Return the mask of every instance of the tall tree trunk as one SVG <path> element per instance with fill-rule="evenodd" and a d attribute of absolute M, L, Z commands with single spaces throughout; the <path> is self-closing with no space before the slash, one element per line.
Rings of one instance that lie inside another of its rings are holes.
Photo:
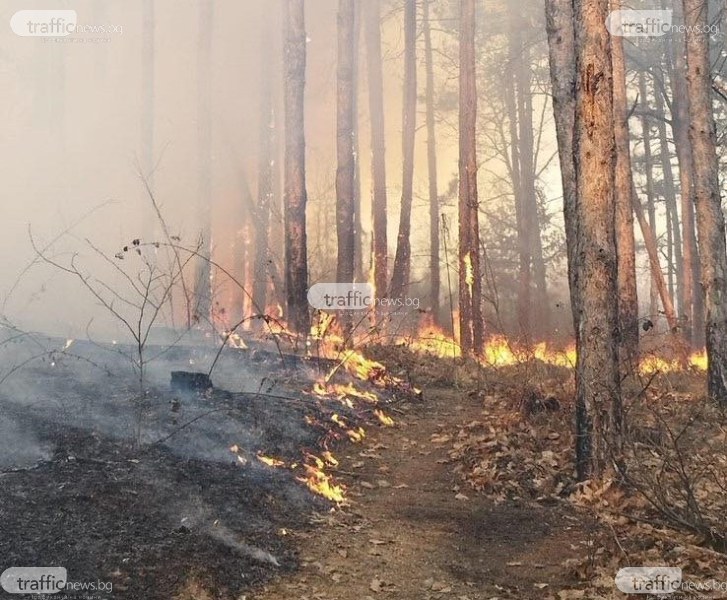
<path fill-rule="evenodd" d="M 522 337 L 530 337 L 532 330 L 531 322 L 532 304 L 532 259 L 525 210 L 524 191 L 522 178 L 521 165 L 518 105 L 518 90 L 515 65 L 520 59 L 521 46 L 519 42 L 520 34 L 520 26 L 515 17 L 515 11 L 511 10 L 509 16 L 508 71 L 505 75 L 505 106 L 508 117 L 510 142 L 510 168 L 515 212 L 518 258 L 517 315 L 519 332 Z"/>
<path fill-rule="evenodd" d="M 355 200 L 354 196 L 355 176 L 355 161 L 353 145 L 354 117 L 354 25 L 355 13 L 354 0 L 339 0 L 338 19 L 337 97 L 337 149 L 336 194 L 337 240 L 338 244 L 336 277 L 339 283 L 350 283 L 354 282 L 355 228 Z M 342 314 L 344 329 L 348 333 L 352 324 L 351 313 L 347 311 Z"/>
<path fill-rule="evenodd" d="M 387 293 L 388 274 L 387 269 L 388 253 L 387 230 L 387 200 L 385 154 L 385 135 L 380 20 L 380 0 L 367 0 L 363 7 L 365 20 L 368 88 L 371 131 L 372 174 L 373 270 L 373 278 L 377 300 L 385 297 Z"/>
<path fill-rule="evenodd" d="M 212 192 L 211 105 L 211 78 L 212 64 L 211 57 L 213 10 L 214 5 L 211 0 L 203 0 L 200 5 L 198 62 L 197 68 L 198 76 L 197 112 L 199 171 L 197 206 L 198 221 L 201 225 L 200 246 L 196 269 L 193 316 L 195 321 L 206 323 L 210 320 L 213 295 L 211 276 L 212 216 L 213 201 Z"/>
<path fill-rule="evenodd" d="M 677 207 L 676 194 L 671 158 L 668 142 L 666 125 L 662 119 L 658 122 L 661 150 L 661 157 L 665 203 L 667 210 L 668 222 L 670 226 L 673 244 L 670 250 L 673 256 L 673 266 L 670 264 L 670 275 L 672 280 L 676 274 L 677 301 L 679 321 L 680 325 L 689 321 L 688 312 L 685 297 L 685 287 L 682 238 Z M 656 110 L 658 114 L 664 114 L 664 105 L 662 96 L 655 91 L 656 103 Z M 674 299 L 674 294 L 670 283 L 670 293 Z"/>
<path fill-rule="evenodd" d="M 574 24 L 572 0 L 546 0 L 545 6 L 549 52 L 550 75 L 552 84 L 553 106 L 562 184 L 570 297 L 575 331 L 579 317 L 577 294 L 578 285 L 576 263 L 577 259 L 576 244 L 576 179 L 573 148 L 573 137 L 575 118 L 575 98 L 573 93 L 576 85 Z"/>
<path fill-rule="evenodd" d="M 550 313 L 547 292 L 546 274 L 541 237 L 538 198 L 536 186 L 535 160 L 531 73 L 530 41 L 523 36 L 524 24 L 522 20 L 515 29 L 518 48 L 517 65 L 515 73 L 517 93 L 517 109 L 519 130 L 518 135 L 520 146 L 520 171 L 522 199 L 521 207 L 525 241 L 528 247 L 531 275 L 535 288 L 534 303 L 530 306 L 532 331 L 527 332 L 541 337 L 549 333 Z M 510 10 L 515 10 L 513 3 Z"/>
<path fill-rule="evenodd" d="M 403 166 L 402 193 L 397 245 L 390 289 L 391 296 L 396 298 L 401 297 L 409 283 L 411 263 L 411 215 L 413 188 L 414 150 L 416 127 L 416 103 L 417 99 L 416 76 L 416 1 L 406 1 L 404 13 L 404 34 L 405 38 L 404 61 L 404 89 L 402 146 Z"/>
<path fill-rule="evenodd" d="M 285 170 L 284 183 L 286 290 L 287 316 L 289 325 L 297 334 L 307 334 L 310 327 L 310 317 L 307 304 L 307 287 L 308 281 L 306 215 L 307 196 L 305 178 L 304 94 L 306 63 L 306 42 L 304 0 L 286 0 L 285 14 L 284 71 L 285 119 Z"/>
<path fill-rule="evenodd" d="M 258 176 L 257 205 L 255 211 L 255 234 L 253 297 L 253 311 L 257 314 L 264 314 L 267 308 L 267 291 L 270 280 L 270 254 L 269 250 L 270 230 L 270 216 L 276 165 L 275 154 L 277 115 L 273 105 L 271 66 L 265 61 L 261 61 L 260 82 L 261 86 L 260 105 L 260 124 L 258 146 Z M 265 34 L 261 37 L 262 45 L 266 53 L 272 37 L 272 19 L 267 19 Z M 262 320 L 256 324 L 262 325 Z"/>
<path fill-rule="evenodd" d="M 362 222 L 360 160 L 359 145 L 360 134 L 359 129 L 359 86 L 360 74 L 359 57 L 362 22 L 362 8 L 360 3 L 354 2 L 354 30 L 353 34 L 354 40 L 354 49 L 352 71 L 353 100 L 352 105 L 353 122 L 352 143 L 354 159 L 354 280 L 360 282 L 367 281 L 364 272 L 364 239 Z"/>
<path fill-rule="evenodd" d="M 669 77 L 672 90 L 672 128 L 679 169 L 683 247 L 684 275 L 684 303 L 690 309 L 685 312 L 691 333 L 687 331 L 687 339 L 691 339 L 692 345 L 701 346 L 704 342 L 704 308 L 703 295 L 700 282 L 699 252 L 697 246 L 694 212 L 694 167 L 691 143 L 689 136 L 689 99 L 686 78 L 686 39 L 684 33 L 674 33 L 664 38 L 672 51 L 667 53 L 674 61 L 666 61 L 670 69 Z M 674 14 L 674 24 L 679 25 L 684 23 L 681 1 L 673 2 Z"/>
<path fill-rule="evenodd" d="M 610 38 L 605 26 L 609 8 L 608 0 L 573 0 L 576 37 L 576 104 L 574 138 L 574 154 L 576 170 L 577 200 L 576 206 L 577 258 L 575 266 L 578 285 L 576 393 L 577 419 L 577 472 L 580 479 L 600 477 L 620 454 L 622 425 L 618 344 L 617 277 L 614 186 L 615 178 L 615 147 L 613 131 L 613 95 Z"/>
<path fill-rule="evenodd" d="M 649 225 L 653 232 L 656 230 L 656 218 L 652 154 L 651 149 L 651 132 L 648 118 L 646 112 L 649 108 L 645 74 L 642 70 L 639 73 L 639 97 L 644 111 L 641 116 L 641 124 L 644 147 L 644 167 L 646 182 L 647 212 Z M 655 319 L 658 312 L 658 293 L 656 285 L 651 277 L 649 289 L 649 315 L 651 319 Z"/>
<path fill-rule="evenodd" d="M 477 102 L 475 56 L 475 0 L 460 0 L 460 37 L 459 56 L 460 62 L 459 85 L 459 297 L 460 341 L 463 353 L 481 353 L 484 345 L 483 324 L 481 306 L 481 286 L 478 211 L 476 133 Z"/>
<path fill-rule="evenodd" d="M 688 93 L 690 105 L 690 123 L 689 134 L 692 147 L 695 171 L 695 192 L 696 216 L 699 240 L 702 285 L 704 292 L 706 315 L 706 344 L 708 360 L 708 394 L 722 404 L 727 404 L 727 256 L 725 248 L 725 225 L 719 190 L 719 166 L 716 151 L 716 135 L 711 96 L 711 77 L 708 50 L 709 37 L 700 31 L 707 31 L 708 21 L 706 0 L 684 0 L 683 4 L 685 20 L 688 30 L 687 37 Z"/>
<path fill-rule="evenodd" d="M 429 190 L 430 246 L 430 266 L 429 270 L 431 299 L 430 300 L 431 310 L 434 323 L 438 324 L 440 320 L 440 265 L 439 242 L 439 203 L 437 173 L 436 139 L 434 105 L 434 76 L 432 43 L 431 39 L 430 8 L 431 0 L 424 0 L 423 22 L 426 72 L 426 113 L 428 174 Z"/>
<path fill-rule="evenodd" d="M 638 321 L 638 305 L 636 279 L 634 227 L 632 201 L 633 178 L 632 173 L 628 118 L 626 79 L 626 68 L 622 37 L 614 36 L 611 41 L 612 55 L 613 84 L 614 132 L 616 156 L 615 185 L 614 189 L 616 212 L 616 242 L 618 265 L 617 277 L 619 320 L 621 339 L 620 351 L 622 360 L 630 360 L 634 358 L 638 349 L 639 334 Z M 621 10 L 621 0 L 611 0 L 611 10 Z"/>
<path fill-rule="evenodd" d="M 642 204 L 634 187 L 632 196 L 633 200 L 633 209 L 638 221 L 641 230 L 648 256 L 652 278 L 658 290 L 668 325 L 671 331 L 677 331 L 678 321 L 660 263 L 657 242 L 655 233 L 649 225 Z"/>

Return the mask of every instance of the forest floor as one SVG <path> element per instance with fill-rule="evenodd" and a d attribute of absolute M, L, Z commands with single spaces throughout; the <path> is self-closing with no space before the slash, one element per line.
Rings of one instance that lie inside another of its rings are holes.
<path fill-rule="evenodd" d="M 563 505 L 545 506 L 523 502 L 494 504 L 490 498 L 462 489 L 462 480 L 452 471 L 448 442 L 459 426 L 484 415 L 479 400 L 448 389 L 427 389 L 424 406 L 411 407 L 398 421 L 398 428 L 376 430 L 357 451 L 340 457 L 339 474 L 348 487 L 351 507 L 332 513 L 323 521 L 327 526 L 300 535 L 302 568 L 251 596 L 259 600 L 281 600 L 294 598 L 356 600 L 372 598 L 435 599 L 541 598 L 545 587 L 563 588 L 562 562 L 569 557 L 580 557 L 592 536 L 591 527 L 577 512 Z"/>
<path fill-rule="evenodd" d="M 454 371 L 440 364 L 422 364 L 406 370 L 417 386 L 417 371 L 424 381 L 423 402 L 401 406 L 395 428 L 373 430 L 362 443 L 342 451 L 336 477 L 347 486 L 348 505 L 321 517 L 314 530 L 296 533 L 301 568 L 244 596 L 258 600 L 299 600 L 455 599 L 459 600 L 550 599 L 558 600 L 624 598 L 614 585 L 614 576 L 620 566 L 650 564 L 694 566 L 693 573 L 702 578 L 725 579 L 725 556 L 703 547 L 694 536 L 686 537 L 660 525 L 601 515 L 603 507 L 625 507 L 632 501 L 614 486 L 594 490 L 573 485 L 570 409 L 557 400 L 573 394 L 562 380 L 573 376 L 543 371 L 536 376 L 557 391 L 555 395 L 535 398 L 522 372 L 484 381 L 458 381 Z M 671 598 L 725 598 L 724 590 L 714 595 L 675 595 Z M 473 447 L 480 453 L 472 462 Z M 484 456 L 492 451 L 493 461 Z"/>

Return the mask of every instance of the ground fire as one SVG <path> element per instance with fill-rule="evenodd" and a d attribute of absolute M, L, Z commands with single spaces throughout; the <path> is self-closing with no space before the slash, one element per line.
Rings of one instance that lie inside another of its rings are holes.
<path fill-rule="evenodd" d="M 0 254 L 0 600 L 49 586 L 66 600 L 611 600 L 642 592 L 688 600 L 727 598 L 727 204 L 727 0 L 390 0 L 124 1 L 76 0 L 44 4 L 8 2 L 0 45 L 0 179 L 2 183 Z"/>

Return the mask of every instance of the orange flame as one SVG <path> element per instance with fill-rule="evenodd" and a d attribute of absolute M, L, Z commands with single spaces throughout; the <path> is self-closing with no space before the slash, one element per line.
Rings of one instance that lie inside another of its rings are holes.
<path fill-rule="evenodd" d="M 264 464 L 270 467 L 276 468 L 285 466 L 285 462 L 279 459 L 258 454 L 257 459 Z"/>
<path fill-rule="evenodd" d="M 394 420 L 382 411 L 375 408 L 374 413 L 375 415 L 384 426 L 389 427 L 394 427 Z"/>
<path fill-rule="evenodd" d="M 305 484 L 312 492 L 340 505 L 345 502 L 345 488 L 341 485 L 335 484 L 329 475 L 324 472 L 325 462 L 337 464 L 337 462 L 328 451 L 324 455 L 326 462 L 313 455 L 307 456 L 309 462 L 303 465 L 306 472 L 306 477 L 300 477 L 296 479 Z"/>

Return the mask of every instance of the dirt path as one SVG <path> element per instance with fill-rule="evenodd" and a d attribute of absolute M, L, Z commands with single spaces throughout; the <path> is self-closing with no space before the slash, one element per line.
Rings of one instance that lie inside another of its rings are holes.
<path fill-rule="evenodd" d="M 458 487 L 458 480 L 446 458 L 450 443 L 435 441 L 456 433 L 457 426 L 483 416 L 477 402 L 451 390 L 429 390 L 423 405 L 410 407 L 406 414 L 398 417 L 396 429 L 371 429 L 364 444 L 351 446 L 341 455 L 338 478 L 347 485 L 351 506 L 324 517 L 315 532 L 299 535 L 301 570 L 247 596 L 256 600 L 324 599 L 339 600 L 455 598 L 461 600 L 504 598 L 535 599 L 554 597 L 557 589 L 563 587 L 563 560 L 584 554 L 588 538 L 587 527 L 565 506 L 544 506 L 509 503 L 495 505 L 485 497 Z"/>

